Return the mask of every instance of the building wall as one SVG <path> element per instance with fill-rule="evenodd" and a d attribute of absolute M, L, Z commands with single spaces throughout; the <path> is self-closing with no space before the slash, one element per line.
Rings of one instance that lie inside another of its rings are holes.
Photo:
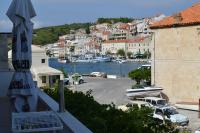
<path fill-rule="evenodd" d="M 106 54 L 107 51 L 109 51 L 114 54 L 116 54 L 119 49 L 124 49 L 122 50 L 127 51 L 125 50 L 126 46 L 126 43 L 124 42 L 120 43 L 103 43 L 102 46 L 102 53 L 105 54 Z"/>
<path fill-rule="evenodd" d="M 45 53 L 45 51 L 43 52 L 33 52 L 32 55 L 32 64 L 33 68 L 34 66 L 38 67 L 39 64 L 39 66 L 43 65 L 48 66 L 48 59 Z M 42 63 L 42 59 L 45 59 L 45 63 Z"/>
<path fill-rule="evenodd" d="M 172 103 L 183 101 L 188 101 L 197 102 L 200 97 L 200 26 L 190 26 L 188 27 L 170 28 L 164 29 L 160 29 L 154 30 L 155 32 L 152 43 L 152 45 L 155 45 L 154 52 L 152 55 L 153 59 L 152 64 L 152 84 L 155 84 L 157 86 L 163 87 L 165 93 L 169 98 Z M 154 55 L 155 52 L 155 57 Z"/>

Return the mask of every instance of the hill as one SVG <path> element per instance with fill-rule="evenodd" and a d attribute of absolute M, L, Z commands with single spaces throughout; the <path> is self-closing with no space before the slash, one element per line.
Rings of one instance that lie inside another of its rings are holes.
<path fill-rule="evenodd" d="M 58 40 L 59 36 L 66 35 L 64 34 L 69 34 L 70 32 L 70 30 L 76 30 L 82 28 L 87 29 L 88 26 L 93 25 L 90 23 L 74 23 L 72 24 L 67 24 L 59 26 L 54 26 L 48 27 L 37 29 L 34 30 L 33 43 L 33 44 L 38 45 L 43 45 L 56 42 Z"/>

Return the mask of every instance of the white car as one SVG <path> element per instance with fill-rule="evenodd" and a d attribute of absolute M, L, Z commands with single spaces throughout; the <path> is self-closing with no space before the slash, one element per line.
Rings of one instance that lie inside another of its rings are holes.
<path fill-rule="evenodd" d="M 136 105 L 137 107 L 138 105 L 138 108 L 146 107 L 150 107 L 150 104 L 146 102 L 142 101 L 129 101 L 131 102 L 125 105 L 122 105 L 118 106 L 118 109 L 121 109 L 122 111 L 126 111 L 130 108 Z"/>
<path fill-rule="evenodd" d="M 153 114 L 153 118 L 163 121 L 163 119 L 167 120 L 177 125 L 178 126 L 187 126 L 189 124 L 189 120 L 187 116 L 183 115 L 178 113 L 174 107 L 170 106 L 166 106 L 162 107 L 156 107 L 154 112 Z"/>
<path fill-rule="evenodd" d="M 83 79 L 82 75 L 81 75 L 77 73 L 74 74 L 70 76 L 66 76 L 68 77 L 64 78 L 64 85 L 70 85 L 71 83 L 74 84 L 80 84 L 84 83 L 84 79 Z"/>
<path fill-rule="evenodd" d="M 106 73 L 102 72 L 94 72 L 90 73 L 90 76 L 93 77 L 106 77 L 107 76 Z"/>
<path fill-rule="evenodd" d="M 200 128 L 199 128 L 194 132 L 196 133 L 200 133 Z"/>

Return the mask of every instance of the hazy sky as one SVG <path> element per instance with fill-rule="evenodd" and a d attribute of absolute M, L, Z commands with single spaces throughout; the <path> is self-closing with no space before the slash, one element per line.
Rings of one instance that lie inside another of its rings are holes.
<path fill-rule="evenodd" d="M 59 25 L 68 23 L 79 22 L 94 22 L 97 18 L 102 17 L 133 17 L 138 18 L 153 16 L 157 14 L 162 13 L 166 15 L 170 15 L 180 11 L 186 8 L 199 1 L 200 0 L 32 0 L 32 2 L 36 11 L 37 15 L 33 20 L 35 24 L 35 28 L 47 26 L 52 25 Z M 0 0 L 0 32 L 5 31 L 11 31 L 12 24 L 11 23 L 5 14 L 12 0 Z"/>

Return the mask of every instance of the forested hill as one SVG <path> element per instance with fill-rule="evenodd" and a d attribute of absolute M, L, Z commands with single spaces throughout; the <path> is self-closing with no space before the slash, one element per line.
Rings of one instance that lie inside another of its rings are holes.
<path fill-rule="evenodd" d="M 126 23 L 133 22 L 131 21 L 136 20 L 132 18 L 122 17 L 120 18 L 98 18 L 97 23 L 98 24 L 107 23 L 111 24 L 119 22 Z"/>
<path fill-rule="evenodd" d="M 67 24 L 59 26 L 53 26 L 37 29 L 34 30 L 34 34 L 35 33 L 33 37 L 33 44 L 38 45 L 43 45 L 56 42 L 60 36 L 70 33 L 70 30 L 76 30 L 81 28 L 88 29 L 89 27 L 90 26 L 95 24 L 89 23 L 74 23 L 72 24 Z M 96 23 L 98 24 L 107 23 L 113 24 L 114 23 L 121 22 L 126 23 L 131 22 L 135 19 L 129 18 L 123 17 L 125 18 L 101 18 L 97 19 Z"/>
<path fill-rule="evenodd" d="M 66 35 L 64 34 L 69 34 L 70 32 L 70 30 L 76 30 L 82 28 L 86 29 L 91 25 L 93 24 L 89 23 L 74 23 L 72 24 L 67 24 L 59 26 L 54 26 L 48 27 L 37 29 L 34 30 L 33 43 L 33 44 L 38 45 L 43 45 L 56 42 L 58 40 L 59 36 Z"/>

